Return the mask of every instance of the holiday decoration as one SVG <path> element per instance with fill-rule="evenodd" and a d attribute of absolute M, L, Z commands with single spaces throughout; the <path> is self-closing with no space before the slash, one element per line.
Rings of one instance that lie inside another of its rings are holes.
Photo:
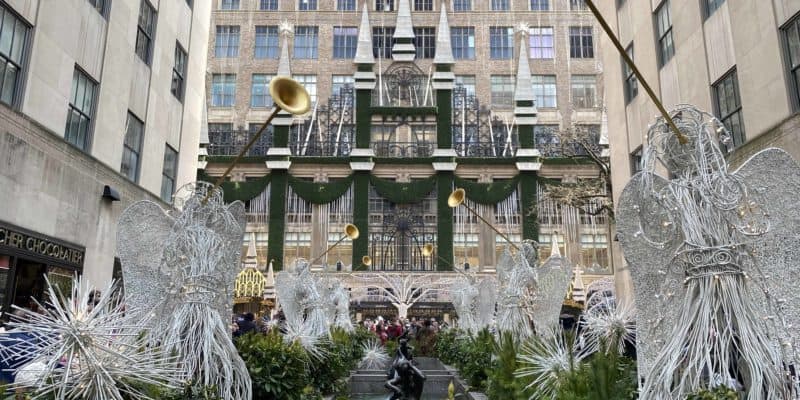
<path fill-rule="evenodd" d="M 459 327 L 467 332 L 471 334 L 475 334 L 492 324 L 495 310 L 497 295 L 497 283 L 494 278 L 490 276 L 484 277 L 479 279 L 475 273 L 466 273 L 460 278 L 455 280 L 451 286 L 450 291 L 450 295 L 453 306 L 459 318 Z"/>
<path fill-rule="evenodd" d="M 293 271 L 282 271 L 276 278 L 276 288 L 277 298 L 284 312 L 287 326 L 301 337 L 306 336 L 319 337 L 329 334 L 327 311 L 328 304 L 322 293 L 323 287 L 319 279 L 312 274 L 307 261 L 303 259 L 299 259 L 295 262 Z"/>

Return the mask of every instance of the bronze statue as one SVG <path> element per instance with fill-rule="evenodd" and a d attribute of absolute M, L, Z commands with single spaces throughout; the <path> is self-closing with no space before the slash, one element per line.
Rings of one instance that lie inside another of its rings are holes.
<path fill-rule="evenodd" d="M 388 379 L 384 386 L 392 391 L 392 395 L 388 400 L 419 400 L 422 395 L 423 387 L 426 377 L 413 363 L 413 356 L 406 338 L 400 339 L 398 348 L 387 377 Z"/>

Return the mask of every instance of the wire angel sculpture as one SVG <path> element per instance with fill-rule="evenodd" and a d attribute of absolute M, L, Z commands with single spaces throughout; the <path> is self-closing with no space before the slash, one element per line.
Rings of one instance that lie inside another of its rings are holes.
<path fill-rule="evenodd" d="M 141 334 L 146 330 L 141 321 L 126 314 L 125 305 L 118 301 L 116 285 L 112 282 L 101 293 L 77 277 L 73 278 L 71 291 L 66 295 L 45 276 L 47 300 L 44 305 L 33 299 L 44 312 L 38 313 L 14 306 L 16 311 L 8 325 L 10 330 L 0 335 L 4 343 L 3 356 L 5 363 L 16 369 L 16 379 L 12 387 L 31 391 L 36 398 L 75 399 L 150 399 L 140 389 L 142 385 L 151 385 L 168 389 L 173 388 L 174 378 L 179 375 L 173 359 L 156 349 L 147 346 Z"/>
<path fill-rule="evenodd" d="M 459 317 L 459 326 L 465 331 L 471 334 L 476 334 L 485 327 L 491 326 L 494 318 L 497 296 L 497 283 L 493 277 L 487 276 L 479 279 L 475 273 L 465 273 L 463 276 L 455 280 L 451 286 L 450 291 L 450 297 L 456 313 Z"/>
<path fill-rule="evenodd" d="M 348 332 L 353 332 L 354 328 L 350 315 L 350 293 L 342 284 L 340 280 L 334 277 L 328 277 L 320 280 L 325 290 L 323 297 L 327 299 L 327 320 L 329 326 L 338 328 Z"/>
<path fill-rule="evenodd" d="M 324 288 L 319 279 L 312 274 L 307 261 L 299 258 L 295 263 L 293 272 L 285 271 L 280 272 L 276 278 L 276 293 L 278 301 L 284 312 L 286 323 L 293 331 L 300 332 L 307 336 L 321 337 L 329 334 L 328 317 L 326 312 L 328 308 L 327 299 L 323 295 Z"/>
<path fill-rule="evenodd" d="M 225 206 L 222 191 L 203 181 L 183 186 L 175 196 L 175 204 L 181 209 L 166 211 L 151 201 L 140 201 L 127 208 L 120 217 L 117 240 L 126 286 L 126 303 L 136 309 L 151 311 L 154 323 L 149 335 L 150 343 L 160 343 L 166 352 L 175 355 L 187 378 L 197 384 L 216 388 L 220 398 L 227 400 L 249 399 L 251 395 L 251 382 L 245 365 L 232 341 L 229 327 L 235 278 L 241 269 L 240 256 L 245 219 L 244 204 L 238 201 Z"/>
<path fill-rule="evenodd" d="M 529 308 L 537 334 L 542 335 L 548 335 L 555 331 L 559 323 L 559 319 L 563 302 L 573 276 L 573 267 L 567 258 L 562 256 L 558 250 L 558 244 L 556 235 L 552 235 L 553 242 L 551 247 L 552 252 L 545 262 L 536 268 L 536 289 L 529 297 Z M 534 259 L 538 262 L 538 255 L 534 254 Z"/>
<path fill-rule="evenodd" d="M 794 396 L 784 368 L 797 368 L 798 295 L 792 284 L 797 281 L 800 255 L 797 249 L 800 220 L 800 170 L 792 158 L 780 149 L 766 149 L 754 155 L 737 170 L 730 172 L 716 135 L 720 131 L 724 142 L 728 139 L 723 123 L 691 106 L 681 106 L 670 114 L 688 143 L 681 144 L 662 118 L 650 128 L 642 172 L 633 177 L 621 194 L 617 222 L 622 246 L 631 268 L 637 307 L 637 347 L 639 372 L 644 381 L 640 396 L 643 400 L 682 398 L 695 391 L 721 384 L 747 386 L 747 400 L 784 399 Z M 673 176 L 669 180 L 656 175 L 657 161 Z"/>

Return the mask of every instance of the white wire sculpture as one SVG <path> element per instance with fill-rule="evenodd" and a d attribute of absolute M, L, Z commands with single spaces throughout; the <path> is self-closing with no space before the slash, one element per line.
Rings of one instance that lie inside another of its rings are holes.
<path fill-rule="evenodd" d="M 601 292 L 596 292 L 589 299 L 587 308 L 582 315 L 581 328 L 584 351 L 590 354 L 603 350 L 608 352 L 613 351 L 623 354 L 628 344 L 635 344 L 635 332 L 634 307 L 629 303 L 618 303 L 614 296 L 605 295 Z"/>
<path fill-rule="evenodd" d="M 153 313 L 154 323 L 149 335 L 150 343 L 160 343 L 169 354 L 174 354 L 187 379 L 195 384 L 216 388 L 219 397 L 226 400 L 251 399 L 251 381 L 246 367 L 232 341 L 229 327 L 235 278 L 241 268 L 240 255 L 245 220 L 244 205 L 238 201 L 225 206 L 222 191 L 203 181 L 183 186 L 175 196 L 175 204 L 179 210 L 166 212 L 153 202 L 141 201 L 129 206 L 121 216 L 118 230 L 117 245 L 122 263 L 127 306 Z"/>
<path fill-rule="evenodd" d="M 529 308 L 536 331 L 539 335 L 552 333 L 558 325 L 563 303 L 573 277 L 574 268 L 567 258 L 562 256 L 558 250 L 558 244 L 556 235 L 552 235 L 553 239 L 552 249 L 555 249 L 544 263 L 536 268 L 537 277 L 536 282 L 536 290 L 530 293 L 529 300 L 530 304 Z"/>
<path fill-rule="evenodd" d="M 618 227 L 622 246 L 631 268 L 637 307 L 637 350 L 640 375 L 644 380 L 640 399 L 683 398 L 690 393 L 720 384 L 745 384 L 748 400 L 793 398 L 794 394 L 784 368 L 799 366 L 796 351 L 799 318 L 798 295 L 794 287 L 800 255 L 796 248 L 800 213 L 800 169 L 787 153 L 778 149 L 767 149 L 756 154 L 731 173 L 717 141 L 730 142 L 726 129 L 719 120 L 691 106 L 680 106 L 670 114 L 688 142 L 683 145 L 661 118 L 650 128 L 642 172 L 634 176 L 624 190 L 619 202 Z M 672 176 L 668 180 L 655 174 L 658 161 Z"/>
<path fill-rule="evenodd" d="M 377 339 L 372 339 L 363 344 L 362 347 L 363 356 L 359 363 L 359 368 L 367 370 L 378 370 L 386 368 L 389 363 L 390 359 L 384 346 Z"/>
<path fill-rule="evenodd" d="M 324 296 L 327 300 L 327 318 L 329 326 L 341 329 L 347 332 L 351 332 L 355 330 L 350 315 L 350 293 L 342 284 L 340 280 L 334 277 L 328 277 L 322 280 L 324 289 Z"/>
<path fill-rule="evenodd" d="M 278 301 L 282 308 L 286 319 L 286 325 L 298 334 L 317 337 L 327 336 L 329 331 L 327 311 L 329 305 L 323 295 L 323 286 L 318 278 L 312 274 L 307 261 L 303 259 L 297 259 L 294 265 L 293 271 L 281 271 L 276 278 L 276 293 Z"/>
<path fill-rule="evenodd" d="M 36 303 L 45 312 L 39 313 L 14 306 L 18 311 L 9 324 L 11 330 L 3 334 L 11 343 L 4 351 L 5 360 L 32 360 L 24 365 L 12 365 L 17 371 L 14 387 L 31 391 L 34 397 L 44 397 L 60 399 L 150 399 L 140 391 L 145 384 L 168 389 L 175 388 L 170 382 L 180 374 L 173 360 L 154 348 L 146 346 L 142 334 L 146 329 L 140 322 L 126 313 L 125 305 L 118 301 L 116 287 L 113 283 L 100 292 L 78 277 L 73 278 L 71 291 L 66 295 L 45 277 L 47 287 L 45 304 Z"/>
<path fill-rule="evenodd" d="M 533 334 L 533 321 L 527 307 L 529 303 L 526 297 L 531 292 L 536 290 L 536 281 L 537 277 L 535 267 L 538 261 L 534 242 L 523 242 L 516 253 L 512 253 L 510 248 L 506 247 L 498 261 L 497 269 L 499 283 L 497 301 L 496 326 L 499 331 L 510 334 L 517 339 L 528 337 Z"/>
<path fill-rule="evenodd" d="M 408 310 L 417 302 L 429 296 L 445 292 L 447 287 L 453 282 L 451 278 L 440 278 L 432 279 L 432 274 L 416 273 L 392 273 L 382 272 L 378 273 L 359 274 L 355 273 L 350 274 L 362 283 L 360 290 L 374 290 L 375 294 L 368 293 L 362 297 L 375 296 L 392 304 L 398 311 L 398 318 L 403 319 L 407 318 Z"/>
<path fill-rule="evenodd" d="M 492 325 L 494 318 L 497 296 L 497 282 L 493 277 L 487 276 L 480 278 L 475 273 L 465 273 L 462 277 L 455 280 L 450 289 L 450 297 L 458 318 L 459 327 L 470 334 L 476 334 L 483 329 Z"/>
<path fill-rule="evenodd" d="M 523 389 L 532 391 L 529 400 L 554 399 L 558 392 L 560 380 L 563 373 L 572 370 L 583 360 L 585 353 L 575 352 L 575 340 L 574 336 L 565 335 L 563 331 L 558 327 L 545 334 L 540 334 L 523 342 L 520 348 L 517 360 L 520 366 L 515 372 L 516 377 L 529 379 L 530 383 Z"/>

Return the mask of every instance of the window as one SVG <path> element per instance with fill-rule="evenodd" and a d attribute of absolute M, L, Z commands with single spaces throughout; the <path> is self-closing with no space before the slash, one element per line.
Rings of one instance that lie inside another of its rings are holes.
<path fill-rule="evenodd" d="M 584 0 L 570 0 L 570 10 L 573 11 L 584 11 L 588 9 L 588 8 Z"/>
<path fill-rule="evenodd" d="M 256 59 L 267 59 L 265 58 L 277 59 L 279 55 L 279 35 L 277 26 L 255 26 L 255 38 L 254 55 Z"/>
<path fill-rule="evenodd" d="M 378 11 L 384 11 L 389 12 L 394 11 L 394 0 L 375 0 L 375 10 Z"/>
<path fill-rule="evenodd" d="M 294 46 L 293 57 L 297 59 L 317 59 L 318 37 L 318 27 L 314 26 L 297 26 L 295 29 Z"/>
<path fill-rule="evenodd" d="M 474 27 L 453 27 L 451 30 L 451 43 L 453 55 L 455 59 L 475 59 L 475 31 Z"/>
<path fill-rule="evenodd" d="M 19 18 L 4 6 L 4 3 L 0 3 L 0 102 L 13 106 L 20 87 L 22 74 L 23 60 L 29 31 L 29 27 Z"/>
<path fill-rule="evenodd" d="M 340 27 L 334 27 L 333 46 L 333 58 L 342 59 L 351 59 L 355 57 L 358 38 L 358 28 L 354 27 Z"/>
<path fill-rule="evenodd" d="M 663 66 L 674 56 L 674 46 L 670 13 L 669 9 L 670 1 L 666 0 L 661 5 L 655 12 L 656 26 L 656 32 L 658 39 L 658 51 L 659 65 Z"/>
<path fill-rule="evenodd" d="M 213 74 L 212 79 L 211 107 L 232 107 L 235 103 L 235 98 L 236 74 Z"/>
<path fill-rule="evenodd" d="M 490 27 L 490 59 L 513 59 L 513 53 L 514 35 L 512 27 Z"/>
<path fill-rule="evenodd" d="M 632 174 L 636 174 L 642 170 L 642 159 L 643 155 L 641 146 L 630 155 L 631 165 L 631 170 Z"/>
<path fill-rule="evenodd" d="M 275 75 L 259 74 L 252 74 L 251 93 L 251 107 L 256 108 L 268 108 L 273 106 L 273 102 L 269 92 L 269 83 L 274 76 Z"/>
<path fill-rule="evenodd" d="M 415 37 L 414 41 L 417 59 L 427 59 L 434 58 L 435 52 L 436 37 L 435 34 L 435 28 L 430 27 L 413 28 Z"/>
<path fill-rule="evenodd" d="M 310 11 L 317 10 L 317 0 L 297 0 L 299 1 L 298 6 L 298 10 L 303 11 Z"/>
<path fill-rule="evenodd" d="M 491 10 L 496 11 L 508 11 L 510 8 L 510 0 L 491 0 Z"/>
<path fill-rule="evenodd" d="M 260 5 L 259 9 L 262 10 L 268 10 L 273 11 L 278 10 L 278 0 L 260 0 Z"/>
<path fill-rule="evenodd" d="M 131 113 L 128 112 L 124 142 L 122 160 L 120 172 L 130 180 L 134 182 L 138 182 L 141 157 L 142 141 L 144 133 L 144 123 Z"/>
<path fill-rule="evenodd" d="M 342 11 L 355 11 L 356 9 L 356 1 L 354 0 L 337 0 L 337 10 Z"/>
<path fill-rule="evenodd" d="M 514 86 L 514 77 L 511 75 L 493 75 L 490 77 L 491 89 L 491 103 L 493 107 L 504 108 L 510 108 L 513 106 Z"/>
<path fill-rule="evenodd" d="M 622 64 L 624 81 L 624 88 L 625 98 L 626 104 L 630 103 L 638 94 L 638 80 L 633 71 L 623 59 Z M 625 50 L 631 60 L 634 60 L 634 52 L 633 43 Z"/>
<path fill-rule="evenodd" d="M 573 75 L 571 79 L 571 85 L 572 103 L 575 108 L 592 108 L 596 107 L 596 77 L 593 75 Z"/>
<path fill-rule="evenodd" d="M 570 54 L 571 58 L 594 58 L 593 47 L 593 40 L 592 27 L 569 27 L 570 37 Z"/>
<path fill-rule="evenodd" d="M 240 0 L 220 0 L 220 9 L 223 10 L 239 10 L 240 6 Z"/>
<path fill-rule="evenodd" d="M 351 89 L 354 85 L 354 79 L 353 75 L 332 75 L 332 88 L 331 92 L 333 96 L 337 96 L 341 94 L 342 89 L 349 86 Z"/>
<path fill-rule="evenodd" d="M 156 12 L 152 6 L 145 0 L 141 0 L 136 43 L 136 53 L 142 61 L 149 65 L 151 60 L 152 44 L 156 26 Z"/>
<path fill-rule="evenodd" d="M 786 39 L 788 56 L 786 57 L 788 62 L 789 72 L 791 76 L 791 83 L 793 87 L 795 105 L 800 107 L 800 18 L 794 18 L 783 30 Z M 2 58 L 0 58 L 0 64 L 2 64 Z"/>
<path fill-rule="evenodd" d="M 215 51 L 215 57 L 220 58 L 231 58 L 238 57 L 240 34 L 240 26 L 217 25 L 216 28 Z"/>
<path fill-rule="evenodd" d="M 726 0 L 701 0 L 703 7 L 703 12 L 704 18 L 710 17 Z"/>
<path fill-rule="evenodd" d="M 554 52 L 553 29 L 552 27 L 535 27 L 530 29 L 529 45 L 530 53 L 530 57 L 534 59 L 550 59 L 554 58 Z"/>
<path fill-rule="evenodd" d="M 392 58 L 392 47 L 394 44 L 393 36 L 395 28 L 393 27 L 375 27 L 373 30 L 372 44 L 373 42 L 373 52 L 375 57 L 388 58 Z"/>
<path fill-rule="evenodd" d="M 556 75 L 533 75 L 532 80 L 533 90 L 535 98 L 535 106 L 541 108 L 555 108 L 557 105 L 556 82 Z"/>
<path fill-rule="evenodd" d="M 90 138 L 91 124 L 96 96 L 97 84 L 77 67 L 74 72 L 69 106 L 65 132 L 65 140 L 75 146 L 84 151 L 88 151 Z"/>
<path fill-rule="evenodd" d="M 107 16 L 108 6 L 110 4 L 108 4 L 110 0 L 88 0 L 91 5 L 96 9 L 98 13 L 105 17 Z"/>
<path fill-rule="evenodd" d="M 175 56 L 172 78 L 171 93 L 179 100 L 183 102 L 185 86 L 185 80 L 187 69 L 187 53 L 176 41 Z"/>
<path fill-rule="evenodd" d="M 459 87 L 459 85 L 464 87 L 466 91 L 466 95 L 471 96 L 475 96 L 476 77 L 473 75 L 455 75 L 455 85 Z"/>
<path fill-rule="evenodd" d="M 191 8 L 193 7 L 193 0 L 186 0 L 186 4 Z"/>
<path fill-rule="evenodd" d="M 433 11 L 433 0 L 414 0 L 414 10 L 417 11 Z"/>
<path fill-rule="evenodd" d="M 713 85 L 714 96 L 717 115 L 732 135 L 733 145 L 737 147 L 743 144 L 745 140 L 745 132 L 743 119 L 741 102 L 739 94 L 738 82 L 736 70 L 734 69 Z"/>
<path fill-rule="evenodd" d="M 162 174 L 161 197 L 162 200 L 168 203 L 172 203 L 172 197 L 175 187 L 177 169 L 178 153 L 173 148 L 168 145 L 165 146 L 164 160 Z"/>
<path fill-rule="evenodd" d="M 317 75 L 294 75 L 293 78 L 305 88 L 309 95 L 311 99 L 312 103 L 317 101 Z"/>
<path fill-rule="evenodd" d="M 549 10 L 549 0 L 530 0 L 530 10 L 533 11 L 545 11 Z"/>
<path fill-rule="evenodd" d="M 471 0 L 453 0 L 453 11 L 457 12 L 462 11 L 471 11 Z"/>

